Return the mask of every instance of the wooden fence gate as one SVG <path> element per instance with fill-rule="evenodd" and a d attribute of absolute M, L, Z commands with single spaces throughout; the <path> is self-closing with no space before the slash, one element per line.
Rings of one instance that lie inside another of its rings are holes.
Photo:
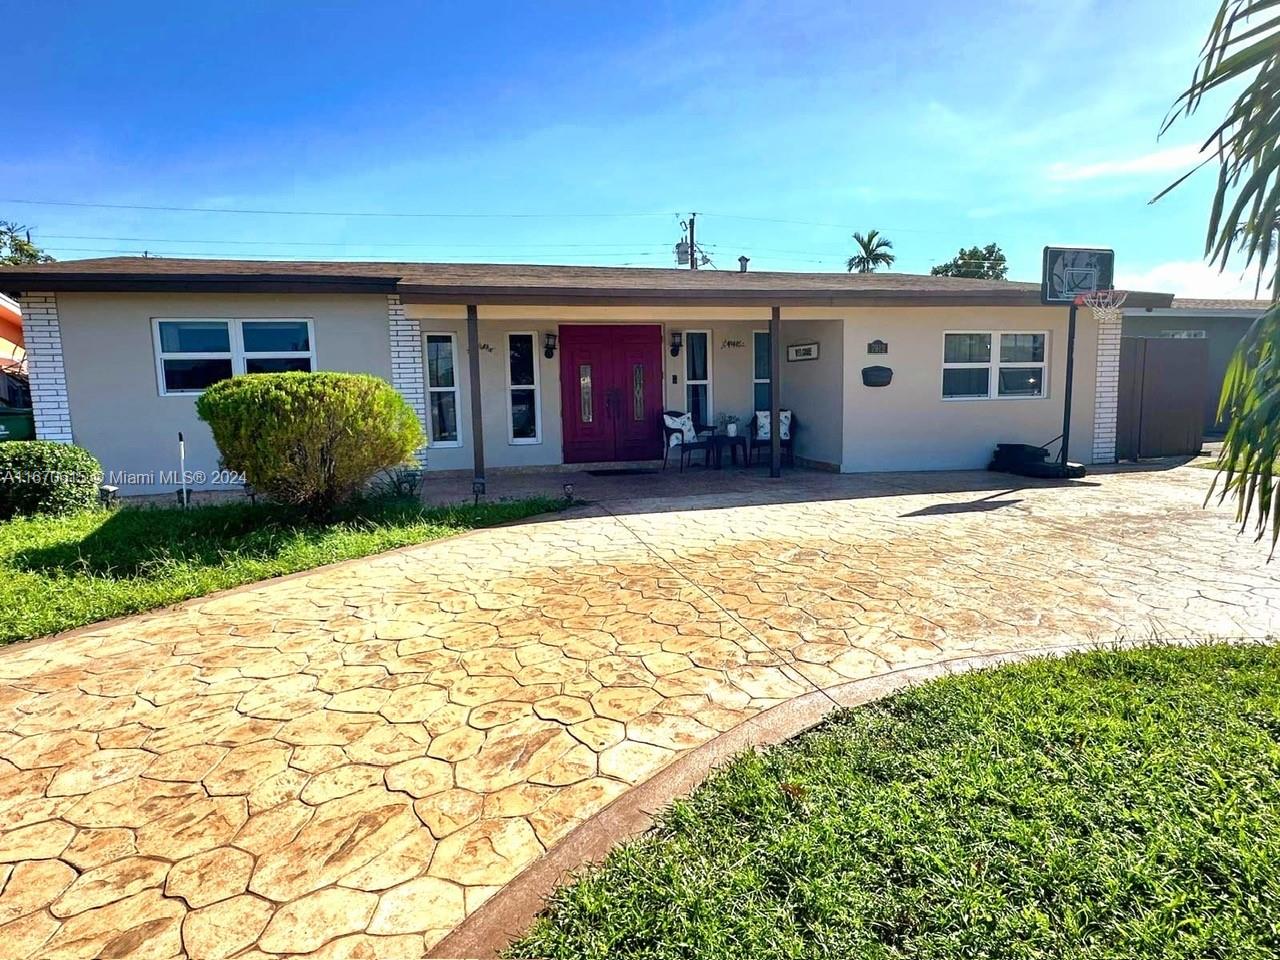
<path fill-rule="evenodd" d="M 1208 372 L 1208 341 L 1203 339 L 1125 338 L 1121 340 L 1116 459 L 1121 460 L 1197 454 L 1201 449 L 1204 430 L 1204 401 Z"/>

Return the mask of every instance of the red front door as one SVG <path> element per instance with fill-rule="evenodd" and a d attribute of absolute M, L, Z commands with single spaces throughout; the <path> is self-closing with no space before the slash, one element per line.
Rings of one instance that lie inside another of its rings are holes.
<path fill-rule="evenodd" d="M 661 455 L 662 369 L 661 358 L 662 338 L 660 325 L 580 325 L 560 327 L 560 343 L 564 461 L 568 463 L 653 459 Z"/>

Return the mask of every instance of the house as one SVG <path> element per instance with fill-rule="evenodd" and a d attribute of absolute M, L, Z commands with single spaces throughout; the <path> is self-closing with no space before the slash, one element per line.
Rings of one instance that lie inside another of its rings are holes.
<path fill-rule="evenodd" d="M 21 360 L 23 353 L 23 335 L 20 306 L 15 299 L 0 293 L 0 366 Z"/>
<path fill-rule="evenodd" d="M 429 471 L 476 471 L 661 458 L 663 409 L 691 410 L 702 423 L 730 413 L 746 421 L 775 401 L 797 417 L 796 457 L 803 464 L 844 472 L 983 468 L 996 441 L 1046 444 L 1062 432 L 1069 308 L 1042 305 L 1037 284 L 894 274 L 818 274 L 490 264 L 278 262 L 107 257 L 0 269 L 0 287 L 21 302 L 38 434 L 83 445 L 98 456 L 126 494 L 171 489 L 156 478 L 175 467 L 177 433 L 186 435 L 187 467 L 214 478 L 218 456 L 208 428 L 195 417 L 194 398 L 209 382 L 245 372 L 331 369 L 369 372 L 390 380 L 419 412 L 431 438 L 424 462 Z M 1089 464 L 1113 461 L 1119 323 L 1101 329 L 1089 310 L 1081 309 L 1075 345 L 1070 455 Z M 1167 310 L 1168 294 L 1131 293 L 1129 304 Z"/>

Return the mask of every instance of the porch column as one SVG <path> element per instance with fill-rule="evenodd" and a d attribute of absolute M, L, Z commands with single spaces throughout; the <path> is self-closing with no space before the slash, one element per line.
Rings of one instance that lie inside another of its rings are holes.
<path fill-rule="evenodd" d="M 770 440 L 770 476 L 775 479 L 781 476 L 780 396 L 781 388 L 781 329 L 780 306 L 771 307 L 770 331 L 770 419 L 771 423 Z"/>
<path fill-rule="evenodd" d="M 470 400 L 474 470 L 473 488 L 478 495 L 484 492 L 485 476 L 484 443 L 481 396 L 480 349 L 478 330 L 478 311 L 476 305 L 467 305 L 467 340 L 470 394 Z"/>

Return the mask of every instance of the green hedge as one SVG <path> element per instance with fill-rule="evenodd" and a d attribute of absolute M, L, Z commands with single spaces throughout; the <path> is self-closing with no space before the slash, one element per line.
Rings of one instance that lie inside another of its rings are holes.
<path fill-rule="evenodd" d="M 82 448 L 59 442 L 34 440 L 30 441 L 0 441 L 0 519 L 9 519 L 16 515 L 70 513 L 95 505 L 102 478 L 101 464 L 94 456 Z"/>
<path fill-rule="evenodd" d="M 246 375 L 213 384 L 198 398 L 196 408 L 200 418 L 209 423 L 226 468 L 243 473 L 248 484 L 272 499 L 322 515 L 362 491 L 378 473 L 412 460 L 414 452 L 426 442 L 418 417 L 402 396 L 386 382 L 371 375 L 329 372 L 290 373 Z"/>

